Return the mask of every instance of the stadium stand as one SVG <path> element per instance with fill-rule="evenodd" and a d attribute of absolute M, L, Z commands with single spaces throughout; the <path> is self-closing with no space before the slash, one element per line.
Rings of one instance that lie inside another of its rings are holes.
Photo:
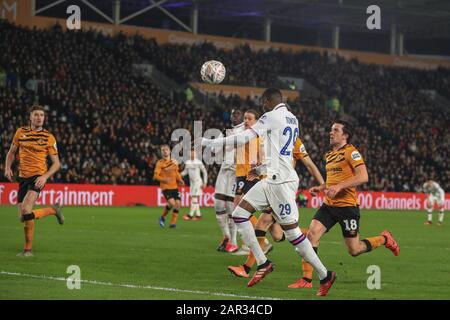
<path fill-rule="evenodd" d="M 170 141 L 171 132 L 178 127 L 192 129 L 193 121 L 200 119 L 210 128 L 226 128 L 227 112 L 232 108 L 256 107 L 256 101 L 218 95 L 222 109 L 208 108 L 177 94 L 165 94 L 155 83 L 132 72 L 133 63 L 149 62 L 166 75 L 180 84 L 198 80 L 200 66 L 205 60 L 214 59 L 222 61 L 228 69 L 225 83 L 264 87 L 281 85 L 278 75 L 293 75 L 304 78 L 322 93 L 316 97 L 302 97 L 297 101 L 290 101 L 290 105 L 300 120 L 302 137 L 308 151 L 315 162 L 319 164 L 328 144 L 328 130 L 332 120 L 340 116 L 350 117 L 356 125 L 355 144 L 361 149 L 368 166 L 370 181 L 363 189 L 386 191 L 418 191 L 425 177 L 438 178 L 443 189 L 450 189 L 450 165 L 446 160 L 450 157 L 448 124 L 450 120 L 450 110 L 441 107 L 421 90 L 433 90 L 450 99 L 450 70 L 441 68 L 425 71 L 406 68 L 369 65 L 313 51 L 305 51 L 298 53 L 280 52 L 275 50 L 252 52 L 247 45 L 230 51 L 220 50 L 207 43 L 192 46 L 180 45 L 159 45 L 153 40 L 147 40 L 137 36 L 131 37 L 119 36 L 111 38 L 92 31 L 64 32 L 56 26 L 49 30 L 27 29 L 0 22 L 0 154 L 5 156 L 16 128 L 27 123 L 27 109 L 35 102 L 48 106 L 48 128 L 58 139 L 63 169 L 54 177 L 54 182 L 133 184 L 154 184 L 152 174 L 161 144 Z M 326 102 L 335 95 L 342 105 L 339 111 L 331 110 Z M 298 164 L 302 188 L 311 185 L 309 176 Z M 209 185 L 214 184 L 218 166 L 209 167 Z M 0 163 L 0 180 L 4 181 L 3 163 Z"/>

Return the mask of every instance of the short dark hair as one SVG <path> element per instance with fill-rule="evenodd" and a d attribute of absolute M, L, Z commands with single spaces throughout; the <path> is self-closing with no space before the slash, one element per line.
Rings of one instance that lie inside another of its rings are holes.
<path fill-rule="evenodd" d="M 254 109 L 249 109 L 245 111 L 245 113 L 249 113 L 254 114 L 256 120 L 257 119 L 259 118 L 259 112 Z"/>
<path fill-rule="evenodd" d="M 351 123 L 347 121 L 339 119 L 338 119 L 334 121 L 334 123 L 343 125 L 343 133 L 348 135 L 347 142 L 348 143 L 350 143 L 353 136 L 353 127 Z"/>
<path fill-rule="evenodd" d="M 33 105 L 30 109 L 29 113 L 31 114 L 33 112 L 39 110 L 39 111 L 43 111 L 45 114 L 45 108 L 43 106 L 39 105 Z"/>
<path fill-rule="evenodd" d="M 161 146 L 160 144 L 160 149 L 162 149 L 164 147 L 168 147 L 170 150 L 170 146 L 167 144 L 162 144 Z"/>
<path fill-rule="evenodd" d="M 273 99 L 277 98 L 281 100 L 282 98 L 282 94 L 280 90 L 275 88 L 269 88 L 265 90 L 262 96 L 272 100 Z"/>

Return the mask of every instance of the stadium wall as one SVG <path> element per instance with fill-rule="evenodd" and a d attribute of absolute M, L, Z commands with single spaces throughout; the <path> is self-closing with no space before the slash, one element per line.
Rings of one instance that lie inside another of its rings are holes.
<path fill-rule="evenodd" d="M 265 90 L 264 88 L 241 86 L 225 85 L 221 84 L 220 86 L 206 83 L 192 82 L 191 85 L 196 89 L 204 93 L 217 93 L 221 92 L 224 96 L 233 95 L 238 95 L 244 100 L 249 96 L 253 98 L 256 96 L 261 97 Z M 281 90 L 284 98 L 288 98 L 292 101 L 296 100 L 300 95 L 299 91 L 293 90 Z"/>
<path fill-rule="evenodd" d="M 70 184 L 48 184 L 41 193 L 36 205 L 51 205 L 58 201 L 61 205 L 70 206 L 164 206 L 166 203 L 160 187 L 154 186 L 111 185 Z M 361 209 L 424 210 L 425 195 L 421 193 L 377 192 L 366 191 L 368 192 L 359 192 L 358 196 Z M 16 205 L 17 201 L 18 183 L 0 183 L 0 206 L 7 205 Z M 205 190 L 200 202 L 201 206 L 212 207 L 214 203 L 214 187 L 208 187 Z M 323 201 L 323 197 L 311 197 L 308 191 L 303 192 L 309 200 L 308 203 L 308 208 L 319 208 Z M 181 187 L 180 192 L 182 206 L 186 207 L 190 205 L 189 187 Z M 445 206 L 446 210 L 450 210 L 450 194 L 447 192 Z"/>
<path fill-rule="evenodd" d="M 139 27 L 124 25 L 117 25 L 94 22 L 82 21 L 81 26 L 85 30 L 91 28 L 108 35 L 112 36 L 119 33 L 130 35 L 138 34 L 146 38 L 154 38 L 159 43 L 186 44 L 190 45 L 195 44 L 200 44 L 206 41 L 213 43 L 216 47 L 230 50 L 243 44 L 248 44 L 254 50 L 267 50 L 271 49 L 296 52 L 305 50 L 324 51 L 333 52 L 347 59 L 357 59 L 364 63 L 371 63 L 381 65 L 389 65 L 418 68 L 423 69 L 435 69 L 439 66 L 450 67 L 450 61 L 446 59 L 435 59 L 405 56 L 399 56 L 384 54 L 346 50 L 335 50 L 330 48 L 326 48 L 251 40 L 208 35 L 195 35 L 187 32 L 183 32 L 150 28 Z M 33 15 L 33 0 L 0 0 L 0 17 L 18 25 L 23 26 L 42 28 L 47 28 L 57 23 L 66 29 L 66 20 L 62 19 L 37 16 Z"/>

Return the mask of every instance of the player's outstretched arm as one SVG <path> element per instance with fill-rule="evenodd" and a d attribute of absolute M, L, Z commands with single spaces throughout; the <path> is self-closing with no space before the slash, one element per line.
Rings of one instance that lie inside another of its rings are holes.
<path fill-rule="evenodd" d="M 49 155 L 51 160 L 52 164 L 47 172 L 43 175 L 37 178 L 35 182 L 36 187 L 41 188 L 43 188 L 49 178 L 55 174 L 60 168 L 60 162 L 59 158 L 57 154 L 53 155 Z"/>
<path fill-rule="evenodd" d="M 324 185 L 326 183 L 325 182 L 319 170 L 310 157 L 305 157 L 301 159 L 303 163 L 309 172 L 317 181 L 320 185 Z"/>
<path fill-rule="evenodd" d="M 210 139 L 202 138 L 201 143 L 202 146 L 215 147 L 222 147 L 223 145 L 230 146 L 238 147 L 247 143 L 252 139 L 256 137 L 264 136 L 271 127 L 271 121 L 269 121 L 268 117 L 265 113 L 258 121 L 258 122 L 248 129 L 232 135 L 215 139 Z"/>
<path fill-rule="evenodd" d="M 18 149 L 18 145 L 12 143 L 10 148 L 7 154 L 5 162 L 5 169 L 4 174 L 6 178 L 10 181 L 14 180 L 13 179 L 13 173 L 11 167 L 13 163 Z"/>
<path fill-rule="evenodd" d="M 257 135 L 255 131 L 251 129 L 246 130 L 230 136 L 213 139 L 202 138 L 201 142 L 202 146 L 208 146 L 214 148 L 221 147 L 224 145 L 229 146 L 233 146 L 238 147 L 247 143 L 252 139 L 256 137 Z"/>

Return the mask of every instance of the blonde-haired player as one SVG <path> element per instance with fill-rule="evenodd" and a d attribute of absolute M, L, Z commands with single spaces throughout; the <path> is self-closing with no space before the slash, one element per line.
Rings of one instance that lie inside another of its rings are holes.
<path fill-rule="evenodd" d="M 55 215 L 59 224 L 64 224 L 64 218 L 58 204 L 52 207 L 37 209 L 33 210 L 34 205 L 39 196 L 40 191 L 44 188 L 47 181 L 51 176 L 59 170 L 60 166 L 56 141 L 55 137 L 48 131 L 43 128 L 45 120 L 45 109 L 41 106 L 33 106 L 30 111 L 30 125 L 18 128 L 14 136 L 13 141 L 6 157 L 5 166 L 5 176 L 8 180 L 13 181 L 13 173 L 11 167 L 16 155 L 17 151 L 19 152 L 19 179 L 18 204 L 20 221 L 24 223 L 25 243 L 24 250 L 17 256 L 29 257 L 33 256 L 32 250 L 32 246 L 34 234 L 35 220 L 50 215 Z M 50 157 L 52 164 L 48 170 L 47 166 L 47 157 Z"/>
<path fill-rule="evenodd" d="M 262 162 L 263 146 L 262 138 L 256 137 L 240 147 L 236 148 L 236 191 L 234 201 L 235 208 L 239 204 L 243 197 L 260 179 L 260 177 L 250 176 L 251 166 Z M 244 112 L 244 128 L 248 129 L 255 125 L 259 117 L 259 113 L 255 109 L 250 109 Z M 226 251 L 231 252 L 237 255 L 249 255 L 249 249 L 243 246 L 240 251 L 238 245 L 232 245 L 229 242 L 229 246 L 227 246 Z M 263 250 L 265 254 L 272 250 L 272 246 L 264 236 L 264 243 Z M 255 227 L 258 220 L 253 214 L 250 219 L 250 220 Z"/>

